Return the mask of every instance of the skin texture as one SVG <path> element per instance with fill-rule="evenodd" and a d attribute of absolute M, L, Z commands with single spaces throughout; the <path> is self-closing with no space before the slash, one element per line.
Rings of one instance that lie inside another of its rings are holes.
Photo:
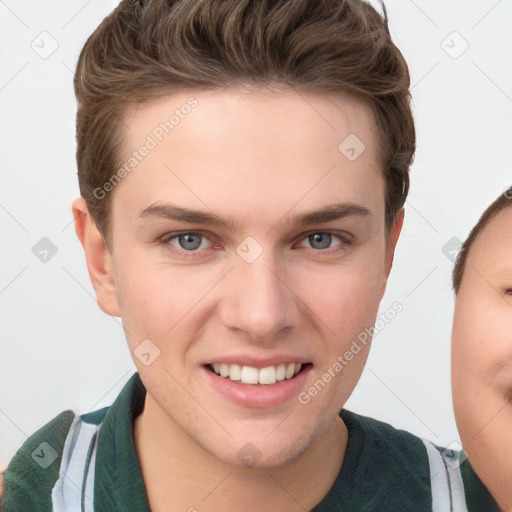
<path fill-rule="evenodd" d="M 498 214 L 476 240 L 469 254 L 460 288 L 456 298 L 452 338 L 452 383 L 455 415 L 462 442 L 473 468 L 493 495 L 503 511 L 512 511 L 512 441 L 511 437 L 512 421 L 512 214 L 512 208 L 507 208 Z"/>
<path fill-rule="evenodd" d="M 307 405 L 300 404 L 296 396 L 275 407 L 246 407 L 232 402 L 210 386 L 203 366 L 212 359 L 234 354 L 249 355 L 257 359 L 285 354 L 303 358 L 312 364 L 302 389 L 308 389 L 338 359 L 365 328 L 373 325 L 386 284 L 403 219 L 402 211 L 388 236 L 385 226 L 385 193 L 372 109 L 360 100 L 344 95 L 299 94 L 291 89 L 253 92 L 226 90 L 179 93 L 142 105 L 126 114 L 126 159 L 172 111 L 194 96 L 199 104 L 115 188 L 112 206 L 112 249 L 109 254 L 81 198 L 73 203 L 77 235 L 84 246 L 89 272 L 102 311 L 122 317 L 131 354 L 144 339 L 150 339 L 161 353 L 148 367 L 133 357 L 148 392 L 143 413 L 135 421 L 135 441 L 152 510 L 235 510 L 241 505 L 253 511 L 312 509 L 329 490 L 342 465 L 348 433 L 338 414 L 357 383 L 367 357 L 368 345 Z M 233 219 L 237 224 L 229 228 L 139 215 L 146 207 L 165 202 Z M 304 225 L 291 224 L 291 217 L 337 203 L 349 204 L 369 210 L 366 215 L 349 214 L 340 219 Z M 161 241 L 165 235 L 201 230 L 206 237 L 193 254 L 182 247 L 177 237 Z M 367 148 L 352 162 L 337 147 L 350 134 L 356 134 Z M 250 235 L 264 251 L 251 263 L 245 262 L 236 249 Z M 237 454 L 249 442 L 258 449 L 259 457 L 254 467 L 245 467 Z M 336 231 L 328 248 L 322 250 L 308 235 Z"/>

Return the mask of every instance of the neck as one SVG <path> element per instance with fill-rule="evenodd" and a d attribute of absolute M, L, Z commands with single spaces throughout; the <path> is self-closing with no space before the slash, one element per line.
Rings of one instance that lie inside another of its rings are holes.
<path fill-rule="evenodd" d="M 261 468 L 251 468 L 236 466 L 218 459 L 205 450 L 167 416 L 147 394 L 143 412 L 136 418 L 134 426 L 134 439 L 149 502 L 152 512 L 170 512 L 179 511 L 200 512 L 207 510 L 212 512 L 244 509 L 256 512 L 282 509 L 292 512 L 310 510 L 322 500 L 333 484 L 341 468 L 348 439 L 348 431 L 339 416 L 301 455 L 279 467 Z"/>

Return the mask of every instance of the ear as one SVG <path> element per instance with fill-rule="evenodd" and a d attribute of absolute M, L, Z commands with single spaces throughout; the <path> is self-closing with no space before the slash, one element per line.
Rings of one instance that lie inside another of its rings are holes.
<path fill-rule="evenodd" d="M 385 272 L 385 279 L 382 286 L 381 293 L 381 299 L 385 292 L 389 275 L 392 267 L 396 245 L 402 229 L 405 215 L 405 210 L 402 208 L 397 214 L 394 222 L 390 229 L 389 233 L 386 237 L 386 249 Z"/>
<path fill-rule="evenodd" d="M 113 268 L 112 259 L 102 236 L 98 230 L 91 216 L 84 199 L 81 197 L 72 202 L 72 210 L 75 226 L 75 231 L 84 249 L 88 271 L 96 296 L 97 303 L 101 310 L 105 313 L 112 316 L 120 316 L 120 309 L 116 292 Z"/>

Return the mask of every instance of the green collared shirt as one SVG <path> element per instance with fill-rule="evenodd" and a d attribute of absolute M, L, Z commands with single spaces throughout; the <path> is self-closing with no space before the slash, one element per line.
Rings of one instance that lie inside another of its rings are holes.
<path fill-rule="evenodd" d="M 72 411 L 64 411 L 30 437 L 17 452 L 5 473 L 5 493 L 0 510 L 7 512 L 35 511 L 40 512 L 60 511 L 77 512 L 87 511 L 104 512 L 123 511 L 150 512 L 133 436 L 134 419 L 143 411 L 146 390 L 139 376 L 136 372 L 127 383 L 111 406 L 82 416 L 75 416 Z M 348 429 L 349 436 L 344 461 L 338 477 L 324 499 L 314 508 L 313 512 L 405 512 L 432 511 L 431 476 L 428 457 L 423 441 L 411 434 L 394 428 L 387 424 L 343 410 L 340 415 Z M 468 512 L 499 512 L 497 505 L 471 468 L 467 460 L 460 466 Z"/>

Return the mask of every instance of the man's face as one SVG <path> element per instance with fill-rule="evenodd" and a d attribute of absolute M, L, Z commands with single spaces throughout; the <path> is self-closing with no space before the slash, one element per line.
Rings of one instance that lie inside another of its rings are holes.
<path fill-rule="evenodd" d="M 295 458 L 330 428 L 358 380 L 367 357 L 368 344 L 306 405 L 299 403 L 298 394 L 311 388 L 350 346 L 364 329 L 373 326 L 387 279 L 400 221 L 387 242 L 385 227 L 385 186 L 381 169 L 374 118 L 368 105 L 347 96 L 299 94 L 293 91 L 245 93 L 220 90 L 177 94 L 146 104 L 126 117 L 126 160 L 151 137 L 158 143 L 115 188 L 112 207 L 112 266 L 118 305 L 110 314 L 121 314 L 131 352 L 162 426 L 182 428 L 196 443 L 221 460 L 244 465 L 245 449 L 259 466 L 280 465 Z M 155 129 L 193 96 L 197 104 L 159 141 Z"/>
<path fill-rule="evenodd" d="M 512 475 L 512 256 L 512 208 L 508 208 L 497 216 L 477 239 L 469 254 L 460 288 L 456 299 L 452 339 L 452 378 L 454 406 L 457 423 L 463 444 L 472 465 L 499 503 L 508 505 L 503 510 L 512 509 L 512 492 L 510 486 Z"/>

